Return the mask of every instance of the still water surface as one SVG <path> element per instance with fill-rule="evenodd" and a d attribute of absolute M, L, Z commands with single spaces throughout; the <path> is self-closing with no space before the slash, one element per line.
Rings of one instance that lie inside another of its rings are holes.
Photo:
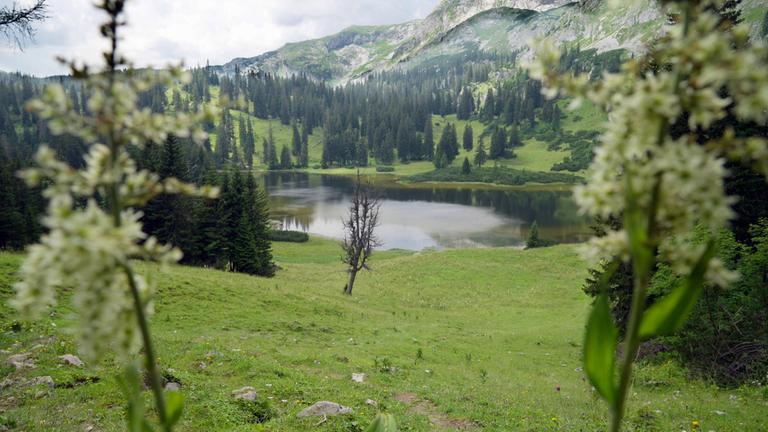
<path fill-rule="evenodd" d="M 413 250 L 436 248 L 505 246 L 523 246 L 531 223 L 537 221 L 541 237 L 564 243 L 581 242 L 590 235 L 587 220 L 579 215 L 569 190 L 529 190 L 492 188 L 470 185 L 443 184 L 427 185 L 402 185 L 390 180 L 388 176 L 373 177 L 378 194 L 382 197 L 378 235 L 383 243 L 382 250 L 395 248 Z M 270 198 L 272 217 L 282 223 L 284 229 L 297 230 L 337 239 L 342 239 L 342 220 L 348 209 L 354 181 L 353 177 L 295 173 L 267 173 L 263 179 Z"/>

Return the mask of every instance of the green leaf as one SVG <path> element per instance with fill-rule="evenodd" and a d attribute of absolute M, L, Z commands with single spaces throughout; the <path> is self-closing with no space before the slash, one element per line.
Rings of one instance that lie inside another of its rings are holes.
<path fill-rule="evenodd" d="M 710 241 L 705 251 L 696 263 L 688 276 L 670 293 L 647 310 L 640 326 L 639 335 L 642 340 L 646 340 L 658 336 L 671 334 L 678 330 L 684 325 L 700 296 L 704 282 L 704 278 L 708 264 L 715 252 L 714 242 Z"/>
<path fill-rule="evenodd" d="M 614 381 L 615 359 L 615 353 L 618 335 L 618 331 L 611 316 L 607 296 L 603 293 L 598 298 L 588 319 L 584 347 L 584 366 L 587 377 L 602 397 L 610 403 L 614 403 L 617 391 Z"/>
<path fill-rule="evenodd" d="M 117 376 L 118 385 L 123 392 L 127 402 L 126 412 L 128 427 L 128 432 L 145 432 L 149 430 L 144 415 L 143 401 L 140 392 L 140 379 L 138 374 L 138 370 L 135 364 L 128 364 L 124 370 L 124 376 Z"/>
<path fill-rule="evenodd" d="M 172 427 L 178 422 L 182 415 L 184 401 L 184 397 L 181 393 L 176 391 L 175 391 L 165 393 L 166 403 L 166 416 L 167 422 L 169 427 Z"/>
<path fill-rule="evenodd" d="M 396 432 L 398 431 L 396 422 L 394 418 L 391 414 L 379 414 L 373 421 L 366 430 L 366 432 Z"/>

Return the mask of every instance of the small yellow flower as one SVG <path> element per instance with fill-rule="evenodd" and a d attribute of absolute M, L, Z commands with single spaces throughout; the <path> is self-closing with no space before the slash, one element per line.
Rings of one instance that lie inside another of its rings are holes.
<path fill-rule="evenodd" d="M 699 430 L 700 428 L 700 422 L 698 420 L 694 420 L 693 422 L 692 420 L 692 430 Z"/>

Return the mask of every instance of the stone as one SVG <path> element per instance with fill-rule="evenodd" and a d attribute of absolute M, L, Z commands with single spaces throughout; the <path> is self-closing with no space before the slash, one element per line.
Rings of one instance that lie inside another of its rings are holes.
<path fill-rule="evenodd" d="M 377 407 L 378 405 L 377 401 L 370 399 L 366 399 L 365 404 L 373 407 Z"/>
<path fill-rule="evenodd" d="M 171 381 L 167 383 L 166 383 L 164 387 L 165 391 L 180 391 L 181 387 L 181 384 L 177 382 Z"/>
<path fill-rule="evenodd" d="M 1 381 L 0 382 L 0 390 L 6 389 L 7 388 L 12 387 L 20 383 L 20 381 L 16 379 L 8 378 L 6 378 Z"/>
<path fill-rule="evenodd" d="M 296 415 L 300 418 L 314 416 L 331 416 L 351 414 L 353 410 L 340 404 L 328 401 L 319 401 L 303 410 Z"/>
<path fill-rule="evenodd" d="M 69 354 L 64 354 L 66 355 L 59 356 L 58 359 L 59 359 L 61 363 L 73 366 L 80 367 L 84 366 L 84 363 L 76 356 Z"/>
<path fill-rule="evenodd" d="M 26 384 L 30 386 L 45 385 L 51 388 L 55 388 L 55 382 L 51 376 L 39 376 L 31 379 Z"/>
<path fill-rule="evenodd" d="M 241 399 L 251 401 L 255 401 L 257 397 L 256 389 L 250 386 L 246 386 L 232 392 L 232 397 L 235 399 Z"/>
<path fill-rule="evenodd" d="M 365 379 L 365 374 L 363 373 L 353 373 L 352 376 L 352 380 L 355 382 L 359 383 L 363 383 Z"/>
<path fill-rule="evenodd" d="M 30 359 L 31 353 L 21 353 L 8 357 L 7 362 L 9 365 L 13 366 L 17 369 L 28 368 L 34 368 L 35 366 L 34 362 Z"/>

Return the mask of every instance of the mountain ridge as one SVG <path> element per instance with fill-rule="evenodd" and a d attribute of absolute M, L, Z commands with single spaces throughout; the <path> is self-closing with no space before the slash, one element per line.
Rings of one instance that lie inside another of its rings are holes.
<path fill-rule="evenodd" d="M 618 9 L 610 8 L 602 0 L 442 0 L 427 17 L 398 24 L 369 26 L 350 26 L 332 35 L 300 42 L 289 43 L 278 49 L 252 57 L 238 57 L 223 65 L 217 67 L 220 73 L 236 73 L 261 72 L 284 76 L 303 74 L 335 84 L 342 84 L 359 79 L 370 73 L 410 67 L 440 55 L 461 55 L 475 50 L 503 54 L 523 53 L 524 57 L 530 55 L 528 48 L 531 40 L 538 37 L 547 37 L 559 44 L 568 43 L 578 44 L 584 49 L 595 49 L 598 53 L 622 48 L 634 54 L 640 51 L 663 29 L 664 19 L 655 0 L 642 0 Z M 759 0 L 746 0 L 743 8 L 752 10 L 759 6 Z"/>

